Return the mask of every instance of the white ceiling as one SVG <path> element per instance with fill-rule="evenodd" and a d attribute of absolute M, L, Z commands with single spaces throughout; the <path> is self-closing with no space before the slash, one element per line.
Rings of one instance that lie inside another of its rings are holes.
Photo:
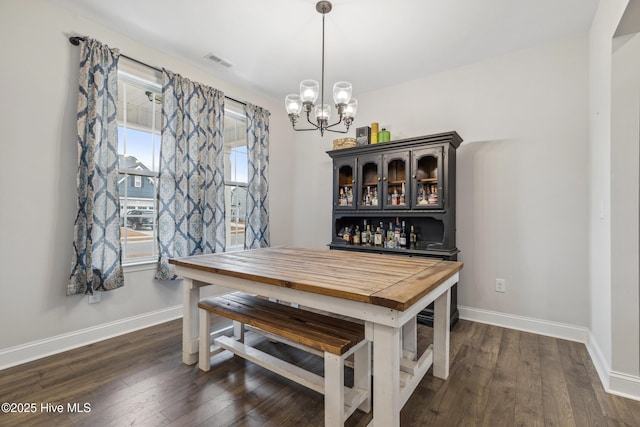
<path fill-rule="evenodd" d="M 599 0 L 332 0 L 333 9 L 326 17 L 326 94 L 330 96 L 330 89 L 334 81 L 345 80 L 352 82 L 355 96 L 362 93 L 568 36 L 587 33 Z M 159 50 L 197 65 L 230 82 L 281 100 L 289 93 L 298 93 L 298 83 L 304 78 L 321 79 L 322 15 L 315 10 L 315 0 L 48 0 L 79 15 Z M 204 57 L 212 53 L 233 65 L 227 69 Z"/>

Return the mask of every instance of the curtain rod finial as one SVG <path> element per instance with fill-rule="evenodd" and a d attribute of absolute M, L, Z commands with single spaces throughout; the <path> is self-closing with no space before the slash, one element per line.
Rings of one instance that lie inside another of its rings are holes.
<path fill-rule="evenodd" d="M 73 36 L 69 38 L 70 43 L 75 46 L 78 46 L 81 40 L 85 40 L 86 39 L 85 37 L 77 36 Z"/>

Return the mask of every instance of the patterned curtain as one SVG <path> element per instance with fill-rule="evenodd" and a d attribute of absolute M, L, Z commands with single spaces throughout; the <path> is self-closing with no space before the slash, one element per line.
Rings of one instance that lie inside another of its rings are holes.
<path fill-rule="evenodd" d="M 116 107 L 117 103 L 117 71 L 119 52 L 111 49 L 92 39 L 81 41 L 77 126 L 79 151 L 77 180 L 78 208 L 74 226 L 73 259 L 70 279 L 67 288 L 67 295 L 78 294 L 93 294 L 93 290 L 110 290 L 123 286 L 124 279 L 121 261 L 118 180 L 118 148 Z"/>
<path fill-rule="evenodd" d="M 269 111 L 247 103 L 245 110 L 247 122 L 248 168 L 248 186 L 246 212 L 245 243 L 245 249 L 252 249 L 270 246 L 269 223 L 268 181 L 269 169 L 268 171 L 269 158 Z"/>
<path fill-rule="evenodd" d="M 224 183 L 223 165 L 224 153 L 222 137 L 224 118 L 224 94 L 217 90 L 191 81 L 167 70 L 163 70 L 163 120 L 160 157 L 158 238 L 159 250 L 159 266 L 156 275 L 157 279 L 176 279 L 173 266 L 168 263 L 169 259 L 225 250 Z"/>

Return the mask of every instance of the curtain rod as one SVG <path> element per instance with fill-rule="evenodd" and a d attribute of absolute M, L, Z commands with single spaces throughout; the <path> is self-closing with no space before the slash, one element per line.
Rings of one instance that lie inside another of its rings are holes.
<path fill-rule="evenodd" d="M 136 59 L 123 54 L 119 55 L 129 60 L 146 67 L 162 73 L 162 69 L 148 64 Z M 70 43 L 75 46 L 78 46 L 81 40 L 86 40 L 86 37 L 75 36 L 71 36 L 69 39 Z M 238 103 L 246 106 L 246 103 L 225 95 L 225 98 Z"/>

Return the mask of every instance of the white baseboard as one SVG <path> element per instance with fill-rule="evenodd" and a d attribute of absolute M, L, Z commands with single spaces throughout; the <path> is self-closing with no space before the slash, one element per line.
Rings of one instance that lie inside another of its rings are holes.
<path fill-rule="evenodd" d="M 538 334 L 587 344 L 590 334 L 590 332 L 588 328 L 521 316 L 490 311 L 486 310 L 463 306 L 458 306 L 460 318 L 477 322 L 499 326 L 511 329 L 519 330 Z"/>
<path fill-rule="evenodd" d="M 609 378 L 609 387 L 605 389 L 610 393 L 623 397 L 640 401 L 640 377 L 611 371 Z"/>
<path fill-rule="evenodd" d="M 640 400 L 640 377 L 612 371 L 599 346 L 588 328 L 525 317 L 462 306 L 458 306 L 459 314 L 461 319 L 503 327 L 582 343 L 586 346 L 604 389 L 609 393 L 636 400 Z"/>
<path fill-rule="evenodd" d="M 164 309 L 151 312 L 88 328 L 79 330 L 5 349 L 0 350 L 0 370 L 66 351 L 110 338 L 182 317 L 182 304 Z"/>

